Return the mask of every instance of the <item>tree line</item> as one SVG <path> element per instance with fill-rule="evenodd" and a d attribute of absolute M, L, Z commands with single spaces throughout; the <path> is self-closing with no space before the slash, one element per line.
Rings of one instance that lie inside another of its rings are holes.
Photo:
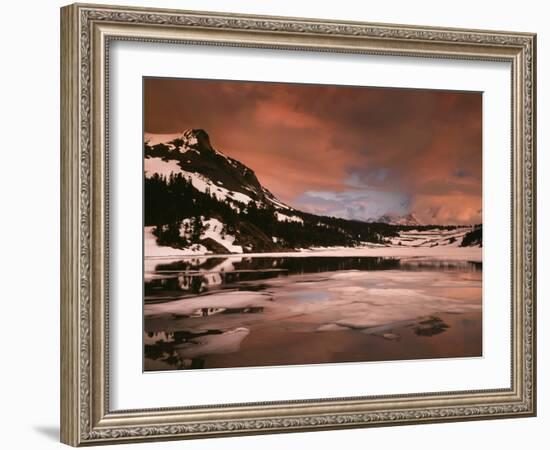
<path fill-rule="evenodd" d="M 381 223 L 368 223 L 332 217 L 320 216 L 297 211 L 289 211 L 288 215 L 295 215 L 301 218 L 304 222 L 279 221 L 276 214 L 277 210 L 271 205 L 252 201 L 247 205 L 232 202 L 215 197 L 211 192 L 199 192 L 183 174 L 175 173 L 167 177 L 157 174 L 145 178 L 144 187 L 144 218 L 145 226 L 153 226 L 159 245 L 181 247 L 200 242 L 203 229 L 201 217 L 216 218 L 225 224 L 225 232 L 236 236 L 236 244 L 247 241 L 254 247 L 254 242 L 261 238 L 262 242 L 272 242 L 271 249 L 286 249 L 305 248 L 315 246 L 354 246 L 364 242 L 383 243 L 387 237 L 396 236 L 397 232 L 394 226 Z M 182 225 L 187 228 L 187 232 L 181 233 Z M 251 251 L 258 251 L 252 247 Z"/>

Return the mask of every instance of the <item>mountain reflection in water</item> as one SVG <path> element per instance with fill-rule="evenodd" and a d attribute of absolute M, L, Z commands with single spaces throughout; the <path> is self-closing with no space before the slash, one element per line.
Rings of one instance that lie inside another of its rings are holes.
<path fill-rule="evenodd" d="M 209 257 L 205 256 L 146 262 L 144 320 L 144 344 L 145 370 L 191 369 L 325 363 L 449 357 L 481 356 L 481 263 L 455 260 L 432 260 L 424 258 L 340 257 Z"/>

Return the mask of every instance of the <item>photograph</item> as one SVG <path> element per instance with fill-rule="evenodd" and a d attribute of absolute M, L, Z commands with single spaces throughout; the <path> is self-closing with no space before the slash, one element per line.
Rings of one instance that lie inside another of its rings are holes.
<path fill-rule="evenodd" d="M 483 357 L 482 320 L 482 92 L 250 81 L 143 77 L 143 370 L 154 371 L 275 366 L 445 358 Z"/>
<path fill-rule="evenodd" d="M 333 447 L 361 429 L 386 446 L 389 428 L 403 435 L 397 444 L 426 443 L 416 430 L 425 427 L 445 441 L 449 425 L 475 430 L 467 439 L 521 448 L 526 435 L 540 435 L 537 346 L 540 339 L 537 266 L 538 193 L 537 107 L 542 17 L 533 10 L 479 5 L 444 15 L 400 0 L 404 8 L 362 9 L 355 4 L 322 10 L 291 3 L 274 9 L 239 7 L 180 9 L 181 5 L 64 5 L 48 21 L 43 11 L 38 18 L 60 58 L 48 81 L 60 89 L 9 89 L 27 116 L 39 106 L 59 102 L 59 114 L 36 114 L 41 135 L 59 139 L 59 159 L 36 147 L 41 164 L 7 163 L 11 186 L 21 186 L 19 166 L 58 176 L 58 183 L 25 183 L 34 200 L 52 187 L 59 201 L 57 210 L 46 201 L 31 201 L 24 237 L 42 232 L 36 243 L 57 248 L 59 309 L 39 300 L 34 328 L 55 324 L 58 355 L 39 354 L 54 366 L 58 390 L 30 382 L 32 400 L 45 394 L 61 397 L 56 423 L 60 442 L 73 446 L 143 443 L 157 448 L 171 441 L 229 437 L 241 448 L 241 437 L 266 449 L 277 439 L 310 439 L 319 430 L 320 443 L 298 447 Z M 59 240 L 43 238 L 42 218 L 54 213 Z M 36 59 L 33 68 L 22 71 L 23 86 L 38 87 L 48 76 L 36 77 Z M 11 281 L 13 299 L 18 300 L 28 274 L 12 263 L 23 278 Z M 20 239 L 9 239 L 7 255 L 25 257 Z M 10 136 L 20 141 L 30 120 L 20 120 Z M 519 418 L 529 418 L 519 433 L 501 433 Z M 53 279 L 49 265 L 36 273 L 46 287 Z M 57 60 L 33 48 L 18 53 Z M 14 407 L 37 410 L 15 397 Z M 45 421 L 34 434 L 52 433 Z M 21 210 L 19 195 L 9 195 Z M 468 443 L 455 439 L 457 449 Z"/>

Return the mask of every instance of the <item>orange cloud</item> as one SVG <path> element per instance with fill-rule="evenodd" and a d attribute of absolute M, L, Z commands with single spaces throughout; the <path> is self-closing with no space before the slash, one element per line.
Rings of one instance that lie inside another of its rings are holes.
<path fill-rule="evenodd" d="M 262 183 L 287 203 L 307 200 L 306 192 L 333 192 L 335 198 L 351 198 L 357 193 L 378 192 L 376 209 L 370 202 L 369 211 L 377 211 L 395 207 L 396 198 L 409 199 L 398 207 L 416 214 L 424 221 L 443 223 L 468 223 L 481 221 L 482 175 L 482 93 L 426 90 L 207 80 L 148 78 L 144 80 L 144 131 L 154 133 L 174 133 L 189 128 L 203 128 L 209 132 L 213 146 L 253 168 Z M 301 207 L 324 208 L 318 204 L 301 205 Z"/>

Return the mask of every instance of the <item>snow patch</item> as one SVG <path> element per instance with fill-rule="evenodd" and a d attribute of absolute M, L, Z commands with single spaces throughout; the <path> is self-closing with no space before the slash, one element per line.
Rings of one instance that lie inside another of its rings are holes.
<path fill-rule="evenodd" d="M 303 223 L 303 219 L 295 215 L 291 216 L 286 215 L 279 212 L 275 212 L 276 217 L 279 222 L 295 222 L 304 224 Z"/>
<path fill-rule="evenodd" d="M 259 306 L 271 306 L 270 297 L 263 293 L 247 291 L 236 291 L 234 292 L 223 292 L 190 298 L 185 298 L 169 302 L 153 303 L 146 303 L 144 306 L 144 314 L 148 316 L 153 315 L 173 314 L 190 315 L 199 309 L 206 308 L 243 308 Z"/>
<path fill-rule="evenodd" d="M 234 244 L 236 237 L 225 232 L 225 226 L 222 222 L 215 218 L 207 219 L 203 216 L 200 217 L 202 231 L 200 237 L 201 240 L 209 238 L 221 245 L 230 253 L 243 253 L 243 247 Z M 194 223 L 192 219 L 188 218 L 182 220 L 180 228 L 180 236 L 186 239 L 191 239 L 193 232 Z"/>
<path fill-rule="evenodd" d="M 421 231 L 417 230 L 408 230 L 399 232 L 399 236 L 390 238 L 389 241 L 392 246 L 419 247 L 435 247 L 439 246 L 450 247 L 460 247 L 464 236 L 473 229 L 470 227 L 461 227 L 449 230 L 436 228 Z"/>
<path fill-rule="evenodd" d="M 185 256 L 203 255 L 204 254 L 210 253 L 206 247 L 200 244 L 194 244 L 185 248 L 175 248 L 167 246 L 161 246 L 157 244 L 157 239 L 153 232 L 154 226 L 144 227 L 144 254 L 145 258 L 155 257 L 176 256 L 180 255 Z"/>
<path fill-rule="evenodd" d="M 156 236 L 153 233 L 154 226 L 144 227 L 144 277 L 146 282 L 154 278 L 155 269 L 160 259 L 169 258 L 176 256 L 186 256 L 203 255 L 211 253 L 203 244 L 194 244 L 185 248 L 175 248 L 167 246 L 162 246 L 158 245 Z"/>
<path fill-rule="evenodd" d="M 326 257 L 380 257 L 411 258 L 424 257 L 432 259 L 451 260 L 455 261 L 462 260 L 474 262 L 482 262 L 482 248 L 478 247 L 456 247 L 442 246 L 436 247 L 376 246 L 367 245 L 359 247 L 342 247 L 302 249 L 298 251 L 294 251 L 255 253 L 247 253 L 247 257 L 309 257 L 313 256 Z M 168 260 L 176 254 L 172 252 L 165 256 Z M 159 256 L 159 259 L 164 257 Z"/>
<path fill-rule="evenodd" d="M 195 189 L 203 193 L 210 192 L 210 195 L 215 195 L 218 200 L 232 202 L 231 201 L 246 204 L 253 200 L 250 197 L 240 193 L 230 191 L 224 187 L 218 186 L 202 175 L 195 172 L 191 173 L 191 172 L 182 171 L 184 177 L 190 181 Z"/>
<path fill-rule="evenodd" d="M 421 223 L 416 216 L 412 213 L 406 215 L 400 216 L 393 214 L 386 214 L 373 221 L 376 222 L 385 223 L 393 225 L 400 225 L 411 226 L 418 225 Z"/>
<path fill-rule="evenodd" d="M 227 249 L 230 253 L 243 253 L 243 249 L 242 246 L 236 245 L 234 243 L 236 237 L 225 233 L 224 230 L 225 225 L 217 219 L 213 218 L 207 220 L 203 220 L 204 231 L 201 235 L 201 239 L 211 238 L 212 239 Z"/>
<path fill-rule="evenodd" d="M 157 157 L 152 158 L 145 158 L 144 162 L 145 176 L 149 178 L 155 173 L 168 177 L 172 174 L 182 174 L 186 179 L 190 181 L 194 188 L 203 193 L 210 192 L 210 195 L 215 195 L 218 200 L 230 203 L 236 202 L 247 205 L 252 200 L 250 196 L 237 192 L 233 192 L 221 186 L 218 186 L 207 178 L 195 172 L 189 172 L 182 169 L 179 165 L 178 161 L 174 160 L 165 161 Z"/>
<path fill-rule="evenodd" d="M 167 178 L 173 173 L 177 174 L 183 172 L 181 168 L 176 160 L 172 160 L 166 161 L 160 158 L 144 158 L 144 170 L 146 178 L 151 178 L 155 173 L 163 176 Z"/>
<path fill-rule="evenodd" d="M 144 133 L 144 140 L 148 145 L 152 147 L 159 144 L 163 144 L 168 145 L 168 143 L 176 139 L 180 139 L 182 135 L 178 133 L 174 134 L 162 134 Z"/>
<path fill-rule="evenodd" d="M 266 199 L 270 202 L 277 208 L 290 210 L 291 208 L 287 205 L 278 200 L 269 190 L 262 186 L 262 190 L 264 194 Z"/>

